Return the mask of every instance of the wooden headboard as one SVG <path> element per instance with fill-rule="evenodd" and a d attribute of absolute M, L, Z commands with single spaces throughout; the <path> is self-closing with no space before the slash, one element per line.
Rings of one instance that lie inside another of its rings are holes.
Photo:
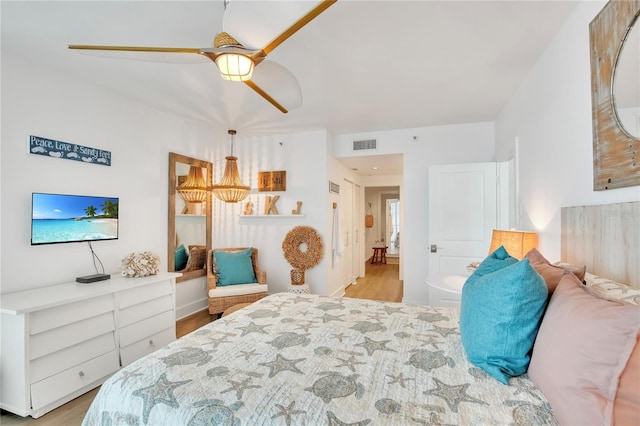
<path fill-rule="evenodd" d="M 565 207 L 561 209 L 562 232 L 561 247 L 561 256 L 563 261 L 576 265 L 586 265 L 587 271 L 596 275 L 624 283 L 636 288 L 640 288 L 640 201 L 604 205 Z"/>

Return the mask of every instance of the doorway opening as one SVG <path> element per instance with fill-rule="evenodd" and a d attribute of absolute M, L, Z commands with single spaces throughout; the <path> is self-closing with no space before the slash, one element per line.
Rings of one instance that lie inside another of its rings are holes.
<path fill-rule="evenodd" d="M 386 247 L 386 264 L 399 264 L 401 252 L 401 237 L 402 233 L 401 224 L 401 211 L 400 190 L 400 186 L 391 186 L 387 187 L 365 187 L 365 205 L 372 206 L 371 210 L 373 217 L 373 225 L 365 230 L 365 239 L 366 261 L 370 261 L 375 247 Z"/>
<path fill-rule="evenodd" d="M 371 280 L 380 281 L 382 288 L 392 288 L 397 284 L 402 290 L 403 263 L 400 257 L 403 244 L 402 236 L 403 216 L 400 196 L 404 162 L 402 154 L 387 154 L 389 155 L 351 156 L 337 159 L 358 175 L 352 196 L 353 208 L 352 219 L 353 253 L 352 260 L 356 281 L 350 288 L 363 287 L 358 291 L 364 291 L 363 297 L 373 296 L 376 290 L 368 289 Z M 378 262 L 371 263 L 375 247 L 379 248 L 386 246 L 389 252 L 386 258 L 386 264 Z M 397 200 L 387 206 L 387 199 Z M 369 215 L 375 217 L 371 224 Z"/>

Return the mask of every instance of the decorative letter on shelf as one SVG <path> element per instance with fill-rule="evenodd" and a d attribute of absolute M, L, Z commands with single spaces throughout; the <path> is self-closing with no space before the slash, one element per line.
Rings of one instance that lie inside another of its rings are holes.
<path fill-rule="evenodd" d="M 277 208 L 276 203 L 280 197 L 279 195 L 271 197 L 272 196 L 266 196 L 264 214 L 267 215 L 274 214 L 272 215 L 277 215 L 279 214 Z"/>
<path fill-rule="evenodd" d="M 301 211 L 301 209 L 303 202 L 301 201 L 299 201 L 295 204 L 297 204 L 297 208 L 292 210 L 292 214 L 295 215 L 300 215 Z"/>
<path fill-rule="evenodd" d="M 253 213 L 253 204 L 251 201 L 247 201 L 244 206 L 243 215 L 252 215 Z"/>

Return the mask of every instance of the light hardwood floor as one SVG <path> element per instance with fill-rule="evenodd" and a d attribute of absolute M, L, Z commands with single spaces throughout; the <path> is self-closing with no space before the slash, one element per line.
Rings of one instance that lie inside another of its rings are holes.
<path fill-rule="evenodd" d="M 345 290 L 345 297 L 359 298 L 366 299 L 395 302 L 401 302 L 403 295 L 403 285 L 402 281 L 398 279 L 399 275 L 399 264 L 378 264 L 372 265 L 368 262 L 366 262 L 365 277 L 358 278 L 355 284 L 348 286 Z"/>
<path fill-rule="evenodd" d="M 380 264 L 372 265 L 367 262 L 366 267 L 366 277 L 359 278 L 356 283 L 346 288 L 345 293 L 346 297 L 398 302 L 402 300 L 403 290 L 402 281 L 398 280 L 399 272 L 399 264 Z M 69 426 L 80 425 L 84 416 L 95 396 L 99 388 L 97 388 L 36 419 L 29 417 L 24 418 L 4 411 L 0 414 L 0 425 L 5 426 L 23 425 L 38 426 Z M 176 325 L 176 332 L 178 338 L 216 319 L 218 317 L 211 315 L 205 310 L 178 321 Z"/>

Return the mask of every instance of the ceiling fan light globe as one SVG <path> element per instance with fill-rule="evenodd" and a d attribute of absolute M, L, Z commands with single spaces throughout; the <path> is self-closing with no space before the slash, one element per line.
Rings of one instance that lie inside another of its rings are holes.
<path fill-rule="evenodd" d="M 215 60 L 223 79 L 231 81 L 243 81 L 250 80 L 254 69 L 254 64 L 251 58 L 244 55 L 232 53 L 226 53 L 218 56 Z"/>

